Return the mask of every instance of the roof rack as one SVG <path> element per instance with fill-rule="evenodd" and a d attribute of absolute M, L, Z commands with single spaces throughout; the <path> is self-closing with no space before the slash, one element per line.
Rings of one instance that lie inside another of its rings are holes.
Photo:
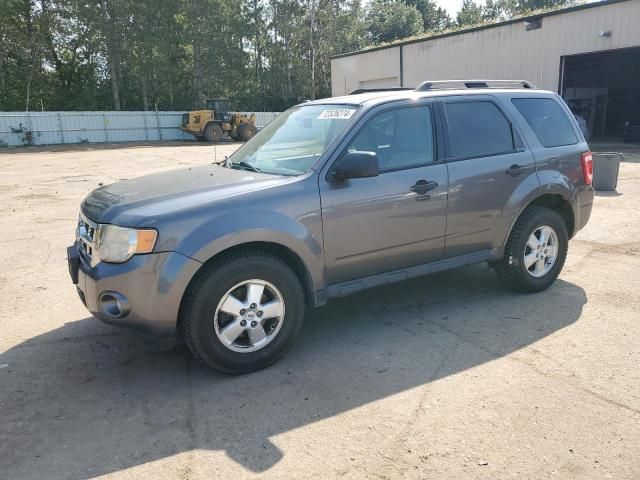
<path fill-rule="evenodd" d="M 355 90 L 350 93 L 350 95 L 354 95 L 358 94 L 375 92 L 398 91 L 412 90 L 411 88 L 397 87 L 391 87 L 387 88 L 360 88 Z"/>
<path fill-rule="evenodd" d="M 414 91 L 426 91 L 452 89 L 463 89 L 467 88 L 471 89 L 478 88 L 513 88 L 538 89 L 535 85 L 525 80 L 438 80 L 434 81 L 426 81 L 421 83 Z"/>

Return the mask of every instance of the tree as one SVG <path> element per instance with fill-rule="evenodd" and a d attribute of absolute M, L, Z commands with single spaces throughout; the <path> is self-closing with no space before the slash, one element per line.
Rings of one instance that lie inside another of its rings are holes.
<path fill-rule="evenodd" d="M 499 20 L 506 16 L 506 6 L 504 0 L 487 0 L 482 10 L 482 17 L 484 21 L 494 22 Z"/>
<path fill-rule="evenodd" d="M 118 11 L 118 4 L 112 0 L 99 0 L 102 18 L 104 26 L 104 31 L 108 60 L 113 102 L 113 106 L 115 110 L 121 110 L 120 97 L 120 88 L 119 84 L 120 68 L 120 32 L 118 27 L 116 18 L 114 18 L 112 9 Z"/>
<path fill-rule="evenodd" d="M 227 96 L 237 110 L 282 110 L 305 99 L 331 95 L 331 56 L 357 50 L 366 45 L 392 41 L 426 32 L 437 32 L 447 28 L 497 20 L 536 9 L 563 6 L 567 0 L 488 0 L 484 9 L 470 0 L 465 0 L 455 22 L 432 0 L 213 0 L 0 0 L 0 110 L 46 109 L 79 110 L 121 109 L 125 110 L 168 109 L 183 110 L 202 105 L 207 97 Z"/>
<path fill-rule="evenodd" d="M 405 4 L 398 1 L 374 0 L 368 6 L 365 20 L 367 33 L 370 40 L 373 44 L 378 44 L 412 36 L 421 32 L 423 24 L 422 16 L 415 6 Z"/>
<path fill-rule="evenodd" d="M 315 35 L 317 52 L 315 56 L 315 92 L 317 96 L 324 97 L 331 95 L 330 59 L 334 55 L 354 51 L 364 47 L 363 41 L 365 34 L 364 30 L 363 13 L 359 0 L 350 0 L 346 2 L 339 0 L 320 0 L 315 16 Z"/>
<path fill-rule="evenodd" d="M 460 10 L 457 14 L 456 21 L 459 27 L 479 24 L 483 22 L 483 12 L 482 7 L 474 2 L 474 0 L 463 0 L 462 6 Z"/>
<path fill-rule="evenodd" d="M 422 29 L 426 32 L 436 32 L 444 30 L 452 26 L 452 22 L 450 17 L 447 12 L 436 4 L 435 0 L 404 0 L 404 3 L 408 5 L 413 6 L 420 12 L 423 24 Z"/>
<path fill-rule="evenodd" d="M 573 0 L 513 0 L 513 10 L 518 14 L 523 14 L 537 10 L 548 10 L 560 8 L 569 4 L 573 3 Z"/>
<path fill-rule="evenodd" d="M 526 15 L 534 11 L 541 10 L 551 10 L 561 8 L 576 3 L 576 0 L 495 0 L 499 6 L 503 17 L 507 18 L 511 18 L 518 15 Z"/>

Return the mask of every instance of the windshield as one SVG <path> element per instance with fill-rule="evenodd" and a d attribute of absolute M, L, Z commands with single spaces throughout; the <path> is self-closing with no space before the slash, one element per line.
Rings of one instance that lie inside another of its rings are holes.
<path fill-rule="evenodd" d="M 230 157 L 230 167 L 235 168 L 243 168 L 270 173 L 289 175 L 298 175 L 307 171 L 345 127 L 358 107 L 347 105 L 304 105 L 289 109 L 281 114 L 264 128 L 252 139 Z"/>

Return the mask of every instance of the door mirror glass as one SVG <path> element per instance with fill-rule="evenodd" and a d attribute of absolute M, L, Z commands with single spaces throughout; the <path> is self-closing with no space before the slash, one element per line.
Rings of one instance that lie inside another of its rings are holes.
<path fill-rule="evenodd" d="M 340 159 L 334 165 L 331 174 L 332 178 L 336 181 L 343 181 L 349 179 L 374 177 L 379 175 L 379 167 L 377 153 L 369 151 L 349 151 Z"/>

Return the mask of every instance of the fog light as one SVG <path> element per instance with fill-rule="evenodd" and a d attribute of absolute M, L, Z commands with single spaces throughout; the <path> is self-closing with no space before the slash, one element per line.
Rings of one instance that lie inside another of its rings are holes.
<path fill-rule="evenodd" d="M 130 312 L 130 305 L 128 299 L 123 295 L 117 292 L 109 291 L 104 291 L 99 298 L 99 305 L 103 313 L 113 318 L 123 318 Z"/>

